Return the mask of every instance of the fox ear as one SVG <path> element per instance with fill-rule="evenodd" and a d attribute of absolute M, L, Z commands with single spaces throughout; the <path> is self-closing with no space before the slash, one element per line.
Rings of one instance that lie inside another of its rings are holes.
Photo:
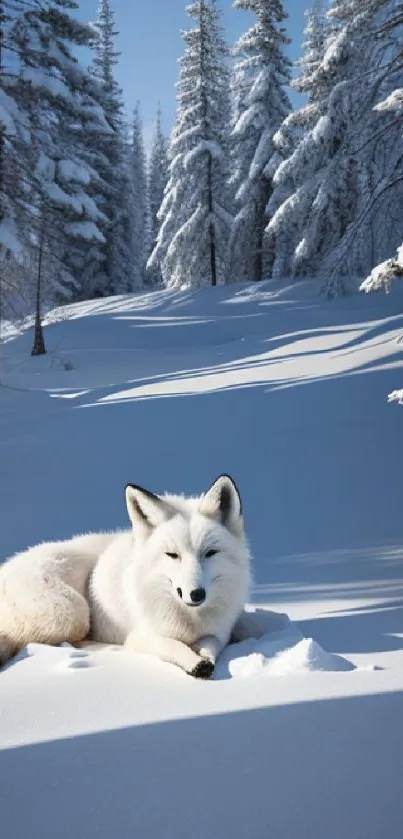
<path fill-rule="evenodd" d="M 202 497 L 200 507 L 200 512 L 204 515 L 219 519 L 221 523 L 229 529 L 242 525 L 242 505 L 240 495 L 237 486 L 230 476 L 224 474 L 217 478 L 217 479 Z"/>
<path fill-rule="evenodd" d="M 159 497 L 136 485 L 128 484 L 125 489 L 126 503 L 129 517 L 134 528 L 141 526 L 151 529 L 158 526 L 172 517 L 173 511 L 167 502 Z"/>

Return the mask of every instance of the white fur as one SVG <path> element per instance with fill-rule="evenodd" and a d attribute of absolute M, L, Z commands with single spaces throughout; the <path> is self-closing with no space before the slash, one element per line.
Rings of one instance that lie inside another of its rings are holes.
<path fill-rule="evenodd" d="M 205 678 L 211 675 L 217 657 L 228 642 L 244 606 L 249 583 L 250 557 L 244 534 L 240 500 L 235 484 L 228 476 L 221 476 L 206 493 L 196 498 L 186 498 L 172 495 L 154 496 L 138 487 L 127 486 L 126 501 L 133 529 L 125 532 L 92 534 L 74 537 L 66 541 L 41 544 L 11 558 L 0 569 L 0 662 L 4 663 L 28 642 L 59 644 L 64 641 L 77 644 L 89 635 L 95 641 L 119 644 L 138 652 L 152 654 L 177 665 L 189 673 Z M 200 605 L 191 605 L 196 589 L 205 591 L 205 601 Z M 207 551 L 216 551 L 212 557 L 206 557 Z"/>

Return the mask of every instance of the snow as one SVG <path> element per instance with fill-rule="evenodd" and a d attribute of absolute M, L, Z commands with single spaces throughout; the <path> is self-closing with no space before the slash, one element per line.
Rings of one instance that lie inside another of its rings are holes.
<path fill-rule="evenodd" d="M 221 658 L 215 678 L 220 678 L 223 671 L 223 665 L 227 665 L 225 671 L 233 678 L 249 678 L 255 676 L 282 676 L 290 674 L 318 671 L 347 671 L 355 669 L 355 665 L 343 657 L 327 653 L 314 639 L 304 638 L 296 624 L 291 622 L 287 616 L 265 610 L 257 610 L 254 614 L 259 617 L 263 627 L 267 624 L 265 634 L 257 639 L 251 639 L 228 647 Z"/>
<path fill-rule="evenodd" d="M 4 90 L 0 90 L 0 120 L 7 130 L 9 135 L 16 135 L 16 130 L 15 123 L 13 116 L 18 110 L 14 101 L 6 94 Z"/>
<path fill-rule="evenodd" d="M 383 101 L 377 104 L 374 108 L 374 110 L 380 112 L 384 111 L 399 110 L 403 107 L 403 89 L 399 89 L 401 88 L 395 90 Z"/>
<path fill-rule="evenodd" d="M 67 193 L 56 183 L 51 181 L 52 182 L 44 182 L 44 189 L 49 198 L 57 204 L 62 206 L 71 207 L 75 207 L 74 197 Z"/>
<path fill-rule="evenodd" d="M 217 142 L 209 140 L 200 140 L 183 158 L 183 164 L 186 171 L 193 166 L 196 158 L 205 154 L 209 154 L 213 160 L 223 160 L 223 149 Z"/>
<path fill-rule="evenodd" d="M 403 405 L 403 389 L 399 389 L 401 390 L 395 390 L 391 392 L 388 396 L 388 401 L 391 402 L 397 401 L 399 405 Z"/>
<path fill-rule="evenodd" d="M 0 244 L 11 251 L 17 259 L 20 257 L 22 250 L 17 226 L 12 218 L 4 218 L 0 223 Z"/>
<path fill-rule="evenodd" d="M 60 96 L 66 99 L 70 99 L 70 93 L 67 87 L 60 77 L 44 71 L 40 68 L 36 67 L 26 67 L 22 69 L 22 78 L 26 81 L 31 82 L 35 88 L 42 88 L 54 96 Z"/>
<path fill-rule="evenodd" d="M 53 181 L 44 182 L 43 188 L 50 199 L 58 205 L 74 209 L 77 213 L 81 215 L 85 213 L 92 219 L 104 218 L 98 209 L 97 205 L 93 198 L 84 192 L 81 191 L 70 194 L 64 191 L 58 184 Z M 65 226 L 73 235 L 77 235 L 77 231 L 78 227 L 83 230 L 78 234 L 87 240 L 96 239 L 102 242 L 103 238 L 93 222 L 89 220 L 84 222 L 72 222 Z M 40 167 L 44 166 L 43 161 L 40 161 Z M 49 161 L 50 165 L 53 162 Z"/>
<path fill-rule="evenodd" d="M 56 169 L 56 165 L 54 160 L 53 160 L 47 155 L 40 151 L 38 158 L 35 169 L 35 176 L 38 178 L 43 178 L 49 181 L 53 181 L 55 176 Z"/>
<path fill-rule="evenodd" d="M 223 470 L 232 473 L 240 486 L 254 562 L 250 609 L 257 636 L 225 650 L 212 682 L 197 682 L 170 665 L 109 647 L 51 648 L 32 643 L 1 675 L 0 774 L 2 831 L 7 839 L 70 839 L 74 835 L 94 839 L 214 838 L 259 839 L 269 834 L 279 839 L 375 839 L 400 836 L 403 811 L 401 784 L 403 768 L 403 619 L 402 414 L 386 401 L 402 371 L 402 293 L 398 283 L 390 295 L 358 295 L 329 302 L 316 298 L 317 284 L 306 281 L 287 287 L 268 282 L 188 291 L 142 293 L 63 306 L 47 316 L 47 356 L 31 359 L 32 329 L 9 330 L 0 359 L 1 552 L 3 557 L 43 539 L 62 538 L 78 531 L 126 526 L 122 489 L 128 480 L 158 491 L 200 492 Z"/>
<path fill-rule="evenodd" d="M 386 260 L 373 268 L 370 275 L 360 284 L 360 290 L 366 293 L 383 290 L 388 294 L 392 287 L 393 281 L 397 275 L 402 273 L 402 255 L 399 248 L 397 261 L 395 258 Z"/>
<path fill-rule="evenodd" d="M 104 236 L 98 229 L 94 222 L 90 221 L 78 221 L 76 222 L 70 222 L 66 224 L 65 229 L 70 235 L 79 237 L 87 241 L 91 241 L 95 240 L 100 242 L 104 242 Z"/>
<path fill-rule="evenodd" d="M 87 168 L 82 165 L 67 159 L 61 159 L 58 164 L 58 169 L 60 176 L 63 180 L 68 182 L 71 181 L 85 185 L 89 185 L 90 181 L 90 174 Z"/>

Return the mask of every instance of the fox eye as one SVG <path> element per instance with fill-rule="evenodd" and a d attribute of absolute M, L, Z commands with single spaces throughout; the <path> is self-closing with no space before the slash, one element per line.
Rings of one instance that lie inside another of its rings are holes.
<path fill-rule="evenodd" d="M 205 556 L 206 558 L 210 558 L 217 554 L 219 550 L 215 549 L 211 549 L 205 552 Z"/>
<path fill-rule="evenodd" d="M 166 552 L 166 555 L 171 558 L 174 559 L 178 559 L 179 557 L 178 553 L 172 552 Z"/>

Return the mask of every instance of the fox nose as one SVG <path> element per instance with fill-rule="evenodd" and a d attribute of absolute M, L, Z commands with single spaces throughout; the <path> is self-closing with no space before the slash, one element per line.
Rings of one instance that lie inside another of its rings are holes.
<path fill-rule="evenodd" d="M 204 601 L 206 597 L 206 592 L 204 588 L 199 588 L 192 591 L 191 590 L 190 596 L 191 600 L 194 605 L 201 605 Z"/>

